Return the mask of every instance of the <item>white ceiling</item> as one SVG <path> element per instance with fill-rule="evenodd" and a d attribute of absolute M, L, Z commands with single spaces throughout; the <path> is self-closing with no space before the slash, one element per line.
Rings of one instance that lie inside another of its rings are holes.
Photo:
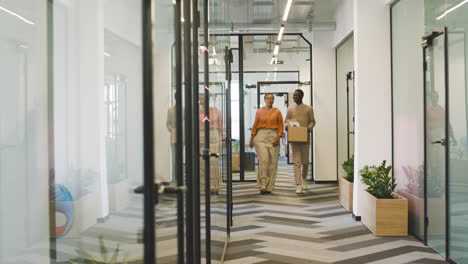
<path fill-rule="evenodd" d="M 284 23 L 287 31 L 293 29 L 297 31 L 298 29 L 309 30 L 325 29 L 334 30 L 334 16 L 337 8 L 342 0 L 294 0 L 289 15 L 288 20 L 285 24 L 282 19 L 287 0 L 229 0 L 220 2 L 218 4 L 224 5 L 223 16 L 214 16 L 220 19 L 219 23 L 225 24 L 230 24 L 231 28 L 237 31 L 248 31 L 253 29 L 258 31 L 262 29 L 267 30 L 277 27 Z M 210 21 L 215 23 L 219 21 Z"/>

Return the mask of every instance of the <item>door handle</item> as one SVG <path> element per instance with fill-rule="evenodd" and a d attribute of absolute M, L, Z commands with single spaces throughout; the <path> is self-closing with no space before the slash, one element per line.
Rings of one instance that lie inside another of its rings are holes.
<path fill-rule="evenodd" d="M 347 133 L 349 134 L 353 134 L 354 136 L 354 131 L 350 131 L 350 132 Z"/>
<path fill-rule="evenodd" d="M 443 139 L 436 141 L 432 142 L 432 144 L 441 144 L 442 146 L 446 146 L 446 142 L 447 143 L 445 139 Z"/>

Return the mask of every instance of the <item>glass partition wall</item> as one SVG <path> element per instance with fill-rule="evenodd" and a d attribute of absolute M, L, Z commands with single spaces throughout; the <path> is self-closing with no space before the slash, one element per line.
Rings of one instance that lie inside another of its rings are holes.
<path fill-rule="evenodd" d="M 468 169 L 468 128 L 467 66 L 467 58 L 466 51 L 468 47 L 465 38 L 468 27 L 468 6 L 465 1 L 457 0 L 431 1 L 423 0 L 400 0 L 392 6 L 392 31 L 393 95 L 394 175 L 398 183 L 398 192 L 409 199 L 410 231 L 425 241 L 434 249 L 449 260 L 458 263 L 467 263 L 468 233 L 466 229 L 468 199 L 466 170 Z"/>
<path fill-rule="evenodd" d="M 0 89 L 0 210 L 2 217 L 0 221 L 0 263 L 86 263 L 92 259 L 102 262 L 111 261 L 137 263 L 181 263 L 211 257 L 208 247 L 194 248 L 204 240 L 198 232 L 201 226 L 217 233 L 218 238 L 211 243 L 219 249 L 212 258 L 220 260 L 226 239 L 227 223 L 226 185 L 222 183 L 205 195 L 215 200 L 215 211 L 206 206 L 208 214 L 218 218 L 213 227 L 205 225 L 199 214 L 205 199 L 194 188 L 200 183 L 192 175 L 198 175 L 191 156 L 184 158 L 191 146 L 186 139 L 197 134 L 183 125 L 201 116 L 197 108 L 189 113 L 197 117 L 183 116 L 191 97 L 183 98 L 192 87 L 182 86 L 197 69 L 190 60 L 204 52 L 198 45 L 188 46 L 196 51 L 182 50 L 184 39 L 188 39 L 187 32 L 182 32 L 182 3 L 191 1 L 116 0 L 52 1 L 15 0 L 0 2 L 0 34 L 1 74 L 4 84 Z M 213 88 L 212 105 L 220 109 L 218 133 L 212 145 L 216 145 L 212 152 L 220 157 L 211 163 L 218 167 L 218 181 L 228 173 L 226 166 L 229 154 L 224 147 L 227 119 L 225 74 L 214 81 L 222 84 Z M 218 5 L 210 7 L 213 17 L 222 15 Z M 225 72 L 222 51 L 218 70 Z M 193 27 L 187 30 L 202 39 L 202 32 L 192 31 Z M 200 10 L 204 12 L 205 2 L 200 1 Z M 199 67 L 205 66 L 205 60 L 200 60 Z M 186 170 L 191 161 L 193 171 Z"/>

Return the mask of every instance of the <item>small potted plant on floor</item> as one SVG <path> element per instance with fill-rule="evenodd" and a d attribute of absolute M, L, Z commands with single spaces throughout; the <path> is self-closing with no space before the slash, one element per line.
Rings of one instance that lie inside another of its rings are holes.
<path fill-rule="evenodd" d="M 352 157 L 343 163 L 342 166 L 343 170 L 347 173 L 347 176 L 343 176 L 339 178 L 339 201 L 342 206 L 349 212 L 352 212 L 353 208 L 353 192 L 354 170 L 354 156 L 352 156 Z"/>
<path fill-rule="evenodd" d="M 395 193 L 396 184 L 394 179 L 390 174 L 392 167 L 386 165 L 386 161 L 383 161 L 380 166 L 365 166 L 360 172 L 362 182 L 368 186 L 367 190 L 363 190 L 361 205 L 362 209 L 361 214 L 361 221 L 377 236 L 408 236 L 408 203 L 407 199 Z"/>

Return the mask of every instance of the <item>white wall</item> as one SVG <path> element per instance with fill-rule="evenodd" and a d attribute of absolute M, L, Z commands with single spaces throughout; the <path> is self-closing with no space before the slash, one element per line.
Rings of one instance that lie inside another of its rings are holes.
<path fill-rule="evenodd" d="M 391 116 L 390 41 L 390 10 L 385 0 L 361 0 L 354 2 L 354 17 L 355 69 L 356 73 L 355 80 L 356 103 L 355 160 L 355 170 L 353 212 L 357 217 L 361 215 L 359 202 L 365 186 L 360 181 L 359 170 L 366 165 L 379 164 L 383 159 L 391 163 Z"/>
<path fill-rule="evenodd" d="M 336 31 L 319 31 L 304 34 L 312 40 L 313 48 L 313 78 L 314 100 L 314 106 L 317 122 L 314 138 L 315 142 L 315 167 L 315 180 L 320 181 L 337 181 L 337 157 L 336 126 L 336 62 L 335 49 L 337 45 L 353 32 L 353 0 L 343 0 L 335 13 Z"/>
<path fill-rule="evenodd" d="M 353 14 L 353 0 L 342 0 L 340 5 L 337 9 L 335 14 L 336 28 L 334 34 L 334 38 L 333 42 L 335 47 L 347 37 L 352 32 L 354 27 Z"/>

